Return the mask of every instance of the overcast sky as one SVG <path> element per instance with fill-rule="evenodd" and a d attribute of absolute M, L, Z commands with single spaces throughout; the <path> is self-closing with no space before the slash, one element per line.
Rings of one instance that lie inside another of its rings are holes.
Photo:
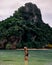
<path fill-rule="evenodd" d="M 16 10 L 21 6 L 28 2 L 31 2 L 37 5 L 38 7 L 39 8 L 40 8 L 42 14 L 42 18 L 45 23 L 48 23 L 52 28 L 52 0 L 0 0 L 0 21 L 5 19 L 13 14 L 15 10 Z"/>

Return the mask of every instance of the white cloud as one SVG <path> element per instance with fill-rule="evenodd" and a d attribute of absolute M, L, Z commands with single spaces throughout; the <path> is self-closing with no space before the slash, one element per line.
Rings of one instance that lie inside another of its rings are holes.
<path fill-rule="evenodd" d="M 52 22 L 51 24 L 52 20 L 52 7 L 51 9 L 52 4 L 52 0 L 0 0 L 0 20 L 5 19 L 14 13 L 15 9 L 16 10 L 21 6 L 28 2 L 31 2 L 35 4 L 40 8 L 42 15 L 42 17 L 45 23 L 49 23 L 50 26 L 52 26 Z"/>

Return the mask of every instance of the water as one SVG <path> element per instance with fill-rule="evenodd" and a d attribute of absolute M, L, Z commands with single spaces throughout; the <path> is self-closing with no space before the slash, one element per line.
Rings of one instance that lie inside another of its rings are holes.
<path fill-rule="evenodd" d="M 0 65 L 24 65 L 24 51 L 22 50 L 0 50 Z M 52 50 L 30 50 L 29 52 L 29 56 L 28 65 L 52 65 Z"/>

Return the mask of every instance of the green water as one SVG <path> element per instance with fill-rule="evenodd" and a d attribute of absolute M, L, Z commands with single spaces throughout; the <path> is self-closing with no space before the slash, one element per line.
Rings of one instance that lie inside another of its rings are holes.
<path fill-rule="evenodd" d="M 29 51 L 30 56 L 29 57 L 29 65 L 52 65 L 52 50 L 37 50 L 35 51 Z M 31 58 L 31 59 L 30 60 L 30 58 Z"/>
<path fill-rule="evenodd" d="M 22 50 L 0 50 L 0 65 L 24 65 L 24 51 Z M 52 50 L 32 50 L 34 51 L 30 50 L 29 53 L 29 61 L 28 65 L 52 65 Z"/>

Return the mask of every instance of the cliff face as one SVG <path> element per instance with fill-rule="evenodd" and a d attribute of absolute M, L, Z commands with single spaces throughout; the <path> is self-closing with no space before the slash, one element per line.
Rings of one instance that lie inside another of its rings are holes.
<path fill-rule="evenodd" d="M 33 20 L 35 22 L 37 22 L 35 21 L 39 19 L 42 20 L 42 18 L 40 10 L 35 4 L 30 3 L 26 3 L 24 7 L 23 5 L 21 8 L 20 7 L 18 11 L 20 12 L 22 17 L 26 20 Z"/>

